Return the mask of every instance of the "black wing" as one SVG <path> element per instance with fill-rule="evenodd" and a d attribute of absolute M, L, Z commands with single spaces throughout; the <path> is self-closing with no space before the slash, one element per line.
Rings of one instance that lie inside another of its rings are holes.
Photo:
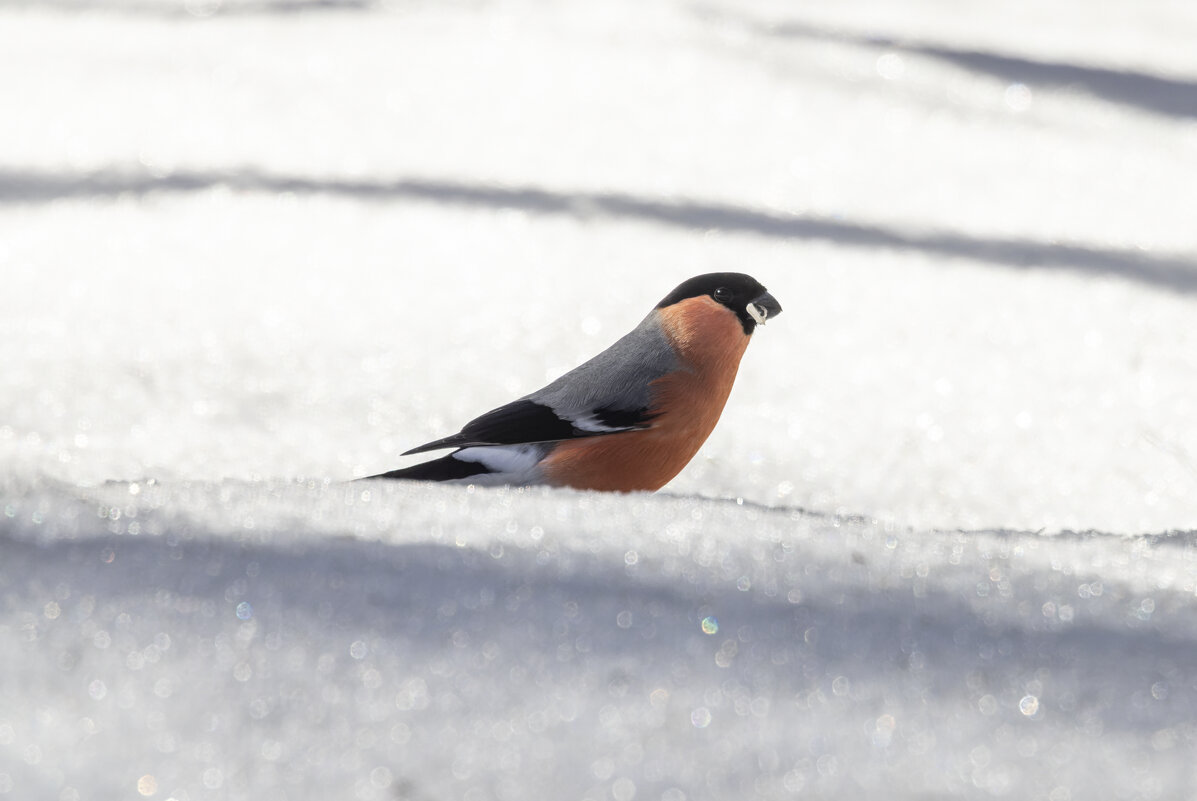
<path fill-rule="evenodd" d="M 548 406 L 524 398 L 495 409 L 471 421 L 457 434 L 437 440 L 407 451 L 403 456 L 442 448 L 536 443 L 602 435 L 647 427 L 656 415 L 646 408 L 631 410 L 605 408 L 597 410 L 585 419 L 573 420 L 561 417 Z"/>

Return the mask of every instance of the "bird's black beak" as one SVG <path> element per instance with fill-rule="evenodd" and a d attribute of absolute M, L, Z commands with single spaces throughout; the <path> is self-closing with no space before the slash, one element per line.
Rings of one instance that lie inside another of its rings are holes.
<path fill-rule="evenodd" d="M 780 314 L 782 309 L 777 300 L 769 292 L 765 292 L 748 303 L 746 309 L 749 315 L 754 319 L 757 324 L 764 325 L 766 321 Z"/>

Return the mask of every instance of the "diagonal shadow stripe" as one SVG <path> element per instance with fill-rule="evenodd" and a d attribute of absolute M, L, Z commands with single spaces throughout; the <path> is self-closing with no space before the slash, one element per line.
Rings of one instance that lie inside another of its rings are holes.
<path fill-rule="evenodd" d="M 1160 115 L 1185 118 L 1197 118 L 1197 82 L 1134 70 L 1124 70 L 1043 60 L 973 49 L 963 49 L 905 39 L 840 32 L 798 22 L 771 25 L 744 21 L 744 26 L 759 34 L 779 38 L 798 38 L 880 48 L 937 59 L 977 73 L 987 73 L 1007 82 L 1024 84 L 1033 88 L 1053 88 L 1075 90 L 1112 102 Z"/>
<path fill-rule="evenodd" d="M 427 179 L 368 180 L 285 176 L 254 171 L 216 172 L 182 171 L 161 176 L 108 170 L 78 175 L 24 171 L 0 171 L 0 204 L 38 203 L 67 198 L 111 197 L 193 192 L 221 186 L 247 192 L 339 195 L 367 201 L 417 201 L 465 207 L 519 209 L 533 214 L 567 216 L 583 220 L 628 219 L 702 232 L 713 229 L 785 239 L 820 241 L 852 247 L 909 250 L 993 263 L 1020 269 L 1063 269 L 1085 274 L 1114 276 L 1177 292 L 1197 295 L 1197 257 L 999 237 L 977 237 L 943 231 L 916 231 L 828 218 L 783 214 L 716 202 L 654 199 L 620 192 L 559 192 L 531 186 L 502 186 Z"/>
<path fill-rule="evenodd" d="M 196 20 L 215 17 L 307 14 L 317 12 L 366 12 L 378 10 L 383 6 L 376 0 L 235 0 L 231 3 L 220 0 L 195 0 L 191 2 L 162 0 L 115 0 L 111 2 L 96 3 L 89 0 L 0 0 L 0 10 L 52 10 L 65 13 L 82 12 L 93 14 L 131 15 L 179 20 Z"/>

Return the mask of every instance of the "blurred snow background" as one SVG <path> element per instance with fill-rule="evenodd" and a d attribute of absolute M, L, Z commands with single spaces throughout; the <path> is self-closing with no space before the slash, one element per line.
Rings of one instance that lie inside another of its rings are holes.
<path fill-rule="evenodd" d="M 637 2 L 13 1 L 0 13 L 0 351 L 0 796 L 24 799 L 657 799 L 851 797 L 1177 798 L 1195 792 L 1197 429 L 1197 10 L 1178 2 Z M 611 343 L 681 279 L 710 270 L 748 271 L 774 291 L 786 313 L 754 339 L 722 423 L 693 464 L 657 497 L 340 483 L 408 463 L 396 455 L 545 382 Z"/>

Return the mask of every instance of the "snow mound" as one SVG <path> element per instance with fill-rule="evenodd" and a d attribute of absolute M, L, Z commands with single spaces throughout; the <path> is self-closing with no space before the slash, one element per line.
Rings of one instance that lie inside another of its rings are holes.
<path fill-rule="evenodd" d="M 1197 540 L 1193 533 L 1131 538 L 1094 534 L 916 531 L 728 500 L 541 490 L 477 490 L 379 482 L 233 483 L 8 488 L 0 568 L 0 780 L 24 799 L 126 797 L 308 799 L 339 797 L 424 799 L 893 797 L 1134 798 L 1175 796 L 1190 787 L 1197 706 Z"/>

